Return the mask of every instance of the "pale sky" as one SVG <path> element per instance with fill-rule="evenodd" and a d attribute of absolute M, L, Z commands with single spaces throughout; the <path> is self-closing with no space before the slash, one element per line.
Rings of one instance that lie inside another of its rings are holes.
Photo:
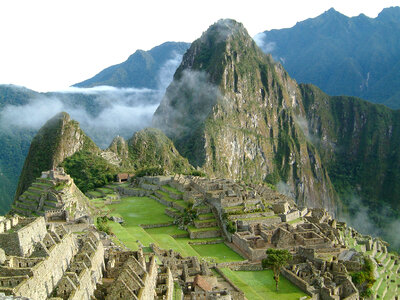
<path fill-rule="evenodd" d="M 116 0 L 0 0 L 0 84 L 10 84 L 21 85 L 37 91 L 50 91 L 64 89 L 73 84 L 89 78 L 108 66 L 122 62 L 138 49 L 148 50 L 166 41 L 180 41 L 191 42 L 197 38 L 213 23 L 222 18 L 232 18 L 243 23 L 252 36 L 266 30 L 292 27 L 299 21 L 316 16 L 333 7 L 338 11 L 348 16 L 356 16 L 361 13 L 374 18 L 384 7 L 400 6 L 400 0 L 366 0 L 362 1 L 344 0 L 239 0 L 206 0 L 198 1 L 170 0 L 144 0 L 138 1 Z"/>

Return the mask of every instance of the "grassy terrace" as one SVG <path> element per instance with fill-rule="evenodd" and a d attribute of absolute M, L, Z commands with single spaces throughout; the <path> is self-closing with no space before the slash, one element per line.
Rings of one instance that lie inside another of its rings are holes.
<path fill-rule="evenodd" d="M 209 222 L 216 221 L 215 217 L 213 216 L 211 217 L 209 218 L 211 219 L 208 219 L 196 220 L 196 223 L 205 223 Z"/>
<path fill-rule="evenodd" d="M 206 214 L 200 214 L 199 217 L 201 217 L 203 219 L 210 219 L 214 218 L 214 214 L 212 213 L 208 213 Z"/>
<path fill-rule="evenodd" d="M 187 231 L 179 229 L 176 225 L 144 229 L 139 224 L 151 224 L 172 223 L 173 219 L 163 213 L 166 207 L 150 197 L 127 197 L 121 199 L 121 203 L 106 205 L 99 199 L 92 199 L 91 203 L 110 215 L 119 216 L 125 220 L 123 225 L 112 222 L 107 222 L 118 239 L 114 240 L 116 244 L 122 244 L 133 250 L 139 249 L 137 241 L 148 247 L 152 242 L 164 249 L 172 249 L 179 252 L 184 256 L 196 256 L 200 258 L 212 259 L 217 262 L 239 261 L 244 259 L 223 243 L 207 245 L 193 245 L 192 243 L 221 240 L 220 238 L 212 238 L 191 240 L 189 237 L 172 237 L 179 235 L 188 235 Z M 193 227 L 193 230 L 198 231 L 218 230 L 218 227 L 199 229 Z"/>
<path fill-rule="evenodd" d="M 98 198 L 102 197 L 102 194 L 100 192 L 96 191 L 90 191 L 87 193 L 93 196 L 93 197 L 97 197 Z"/>
<path fill-rule="evenodd" d="M 162 187 L 170 192 L 171 192 L 178 195 L 182 195 L 184 193 L 180 191 L 175 188 L 168 185 L 163 185 Z"/>
<path fill-rule="evenodd" d="M 97 188 L 96 190 L 103 192 L 105 194 L 114 194 L 114 191 L 112 189 L 108 188 Z"/>
<path fill-rule="evenodd" d="M 193 232 L 201 232 L 206 231 L 219 230 L 219 227 L 211 227 L 201 228 L 197 228 L 193 226 L 188 226 L 188 230 L 192 231 Z"/>
<path fill-rule="evenodd" d="M 158 190 L 157 193 L 161 194 L 164 199 L 168 201 L 175 202 L 173 201 L 178 201 L 170 197 L 168 193 L 164 192 L 165 191 Z"/>
<path fill-rule="evenodd" d="M 47 183 L 35 181 L 34 184 L 39 185 L 45 187 L 51 187 L 54 185 L 50 182 Z"/>
<path fill-rule="evenodd" d="M 223 268 L 222 270 L 227 277 L 238 287 L 244 292 L 247 299 L 257 300 L 272 299 L 286 300 L 299 299 L 307 295 L 282 276 L 280 276 L 279 291 L 275 291 L 275 283 L 272 270 L 254 271 L 233 271 L 228 268 Z"/>

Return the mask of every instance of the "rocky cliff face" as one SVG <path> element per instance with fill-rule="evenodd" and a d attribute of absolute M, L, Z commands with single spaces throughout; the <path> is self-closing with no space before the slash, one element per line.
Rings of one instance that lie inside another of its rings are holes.
<path fill-rule="evenodd" d="M 46 170 L 53 169 L 59 165 L 66 158 L 71 156 L 77 152 L 84 149 L 96 153 L 101 151 L 85 134 L 80 128 L 78 122 L 71 120 L 69 115 L 63 112 L 50 119 L 39 131 L 32 141 L 23 169 L 21 173 L 15 198 L 16 199 L 28 188 L 35 179 L 40 176 L 41 172 Z"/>
<path fill-rule="evenodd" d="M 400 189 L 400 154 L 398 150 L 400 146 L 400 110 L 392 110 L 382 105 L 373 104 L 354 97 L 330 97 L 314 86 L 310 85 L 300 85 L 301 92 L 309 126 L 309 134 L 313 139 L 321 155 L 323 163 L 327 168 L 335 187 L 351 215 L 357 215 L 360 209 L 368 208 L 368 219 L 363 221 L 364 229 L 367 221 L 374 225 L 378 233 L 392 242 L 391 233 L 386 231 L 394 220 L 399 217 L 400 203 L 399 199 Z M 397 238 L 397 247 L 400 247 L 400 242 Z M 361 200 L 354 203 L 354 199 Z"/>
<path fill-rule="evenodd" d="M 162 130 L 174 141 L 177 148 L 193 165 L 202 167 L 209 174 L 257 182 L 267 181 L 273 183 L 284 182 L 292 194 L 297 198 L 299 203 L 314 207 L 326 207 L 334 212 L 336 196 L 328 175 L 315 148 L 304 131 L 304 121 L 305 114 L 300 91 L 295 81 L 291 79 L 281 66 L 262 53 L 242 25 L 232 20 L 221 20 L 209 28 L 199 39 L 195 41 L 185 55 L 163 100 L 153 117 L 153 124 Z"/>

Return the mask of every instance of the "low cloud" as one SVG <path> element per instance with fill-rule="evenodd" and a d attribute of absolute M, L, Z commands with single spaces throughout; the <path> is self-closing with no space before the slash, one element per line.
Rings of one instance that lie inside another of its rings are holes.
<path fill-rule="evenodd" d="M 278 192 L 289 197 L 290 197 L 294 199 L 296 198 L 294 193 L 290 186 L 286 183 L 282 181 L 280 181 L 276 184 L 276 188 Z"/>
<path fill-rule="evenodd" d="M 270 41 L 272 42 L 267 42 L 267 34 L 263 32 L 261 33 L 259 33 L 253 37 L 254 40 L 260 49 L 265 53 L 272 53 L 276 48 L 276 42 Z"/>
<path fill-rule="evenodd" d="M 130 93 L 123 94 L 118 91 L 118 95 L 110 95 L 109 91 L 105 94 L 96 92 L 97 96 L 90 100 L 90 104 L 86 103 L 86 107 L 81 104 L 77 104 L 72 101 L 68 101 L 69 98 L 64 95 L 41 96 L 30 100 L 28 104 L 22 106 L 10 105 L 6 106 L 0 113 L 0 126 L 2 131 L 11 132 L 18 130 L 39 130 L 47 120 L 62 111 L 68 112 L 71 116 L 71 118 L 78 121 L 82 129 L 102 148 L 106 148 L 112 140 L 114 136 L 119 135 L 129 138 L 134 132 L 150 125 L 152 116 L 158 105 L 154 100 L 155 94 L 141 94 L 141 101 L 137 98 L 138 94 Z M 98 112 L 90 111 L 90 106 L 99 107 L 103 108 Z M 159 94 L 158 99 L 162 98 Z"/>
<path fill-rule="evenodd" d="M 24 105 L 7 105 L 0 111 L 0 130 L 12 134 L 18 131 L 31 130 L 37 131 L 49 119 L 58 113 L 64 111 L 70 114 L 71 118 L 79 122 L 81 127 L 94 141 L 100 148 L 106 148 L 115 136 L 119 135 L 129 139 L 135 132 L 151 125 L 152 117 L 173 77 L 173 75 L 181 60 L 182 56 L 174 53 L 171 58 L 161 67 L 157 77 L 160 86 L 156 89 L 117 88 L 108 86 L 100 86 L 92 88 L 81 88 L 71 87 L 64 90 L 40 95 L 31 99 Z"/>
<path fill-rule="evenodd" d="M 162 130 L 169 136 L 178 136 L 186 133 L 191 130 L 195 130 L 197 125 L 201 124 L 210 113 L 214 104 L 222 97 L 218 87 L 208 81 L 208 75 L 204 72 L 189 70 L 184 70 L 179 79 L 169 86 L 161 104 L 153 119 L 153 125 Z"/>
<path fill-rule="evenodd" d="M 347 210 L 340 213 L 340 219 L 346 221 L 347 224 L 363 234 L 370 235 L 374 237 L 381 237 L 389 243 L 395 249 L 400 249 L 400 220 L 396 220 L 391 212 L 392 210 L 389 206 L 383 203 L 380 204 L 379 216 L 378 216 L 380 225 L 376 223 L 373 218 L 373 214 L 369 208 L 363 202 L 358 196 L 352 194 L 344 197 L 348 205 Z M 376 210 L 374 213 L 377 214 Z"/>

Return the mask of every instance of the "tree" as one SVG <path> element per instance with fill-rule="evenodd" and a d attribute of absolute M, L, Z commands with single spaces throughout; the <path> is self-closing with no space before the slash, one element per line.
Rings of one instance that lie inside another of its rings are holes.
<path fill-rule="evenodd" d="M 278 290 L 279 279 L 281 268 L 288 264 L 289 261 L 292 260 L 292 256 L 288 250 L 284 249 L 276 249 L 270 248 L 266 250 L 267 256 L 267 258 L 262 260 L 262 264 L 263 268 L 267 268 L 268 267 L 272 268 L 274 275 L 274 279 L 276 283 L 276 290 Z"/>

